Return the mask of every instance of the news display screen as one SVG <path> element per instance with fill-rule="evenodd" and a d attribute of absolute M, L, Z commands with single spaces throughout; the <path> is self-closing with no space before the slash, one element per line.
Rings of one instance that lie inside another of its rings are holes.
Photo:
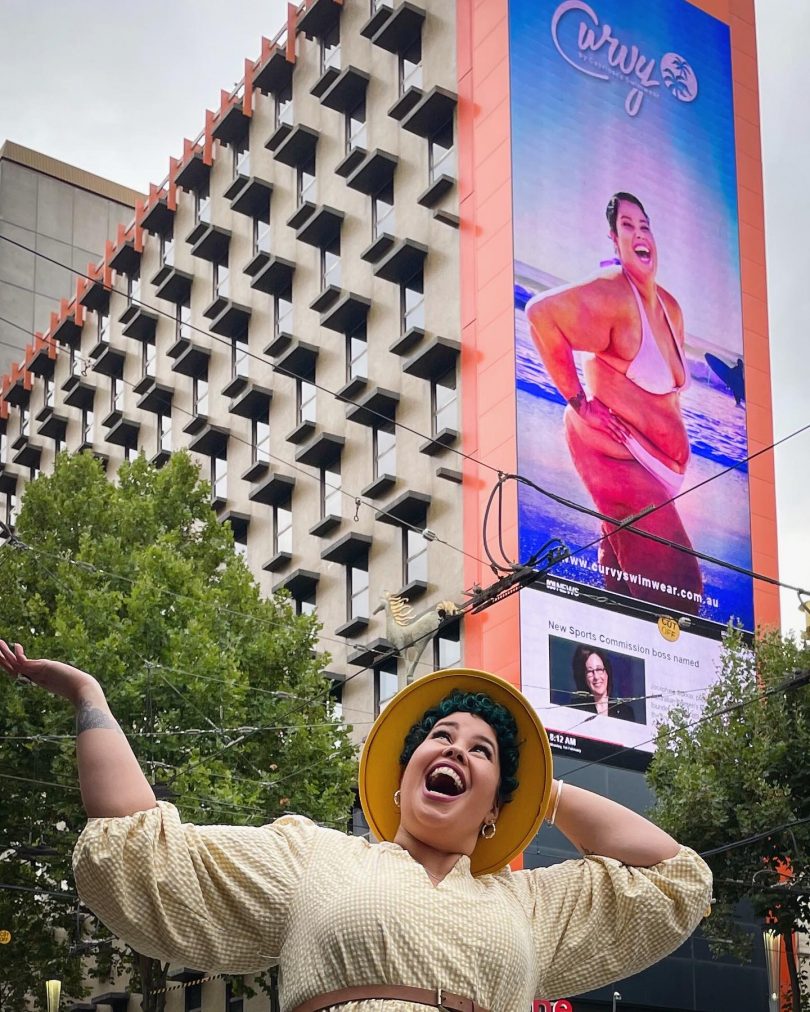
<path fill-rule="evenodd" d="M 552 746 L 574 756 L 645 766 L 652 752 L 656 724 L 677 704 L 699 717 L 707 688 L 717 676 L 722 631 L 731 620 L 750 632 L 754 623 L 749 492 L 748 449 L 730 27 L 682 0 L 509 0 L 518 471 L 537 486 L 518 489 L 519 559 L 526 561 L 550 539 L 560 539 L 570 554 L 538 586 L 521 594 L 522 684 L 551 733 Z"/>

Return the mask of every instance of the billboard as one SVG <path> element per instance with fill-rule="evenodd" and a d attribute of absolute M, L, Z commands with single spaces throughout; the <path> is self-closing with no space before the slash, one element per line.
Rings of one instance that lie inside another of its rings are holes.
<path fill-rule="evenodd" d="M 723 642 L 681 631 L 676 623 L 620 614 L 583 604 L 565 595 L 574 586 L 551 580 L 560 597 L 533 589 L 524 590 L 521 597 L 522 690 L 535 707 L 547 730 L 552 748 L 583 761 L 606 760 L 632 768 L 645 768 L 654 748 L 655 727 L 674 707 L 684 707 L 690 721 L 701 717 L 706 693 L 718 674 Z"/>
<path fill-rule="evenodd" d="M 522 487 L 518 501 L 520 558 L 529 558 L 548 538 L 558 537 L 572 550 L 594 543 L 554 569 L 555 575 L 598 592 L 631 615 L 643 608 L 684 613 L 723 626 L 732 618 L 753 630 L 753 587 L 749 576 L 694 556 L 693 551 L 751 569 L 748 475 L 745 465 L 702 485 L 747 454 L 738 221 L 729 27 L 683 0 L 510 0 L 510 24 L 518 470 L 557 498 Z M 656 541 L 614 528 L 630 517 Z M 618 621 L 603 611 L 603 622 Z"/>

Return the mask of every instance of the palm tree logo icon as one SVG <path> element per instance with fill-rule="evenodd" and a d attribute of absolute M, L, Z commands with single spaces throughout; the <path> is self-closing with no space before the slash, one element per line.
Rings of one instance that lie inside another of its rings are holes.
<path fill-rule="evenodd" d="M 696 75 L 687 61 L 676 53 L 668 52 L 662 58 L 660 63 L 662 76 L 665 84 L 675 98 L 682 102 L 688 103 L 693 101 L 698 95 L 698 85 Z"/>

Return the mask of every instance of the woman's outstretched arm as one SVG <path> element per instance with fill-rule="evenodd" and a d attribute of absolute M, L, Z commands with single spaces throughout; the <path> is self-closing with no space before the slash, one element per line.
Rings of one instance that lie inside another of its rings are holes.
<path fill-rule="evenodd" d="M 554 780 L 549 811 L 553 812 L 556 806 L 555 825 L 580 852 L 615 859 L 626 865 L 638 867 L 651 867 L 678 854 L 680 846 L 673 838 L 642 816 L 606 798 L 568 783 L 561 786 L 561 782 Z M 562 789 L 557 803 L 558 792 Z"/>
<path fill-rule="evenodd" d="M 83 804 L 88 817 L 115 817 L 129 815 L 156 807 L 156 798 L 123 732 L 111 712 L 101 686 L 92 676 L 68 664 L 46 659 L 28 659 L 21 645 L 16 643 L 13 648 L 0 639 L 0 667 L 14 678 L 23 677 L 55 695 L 63 697 L 75 707 L 79 778 Z"/>

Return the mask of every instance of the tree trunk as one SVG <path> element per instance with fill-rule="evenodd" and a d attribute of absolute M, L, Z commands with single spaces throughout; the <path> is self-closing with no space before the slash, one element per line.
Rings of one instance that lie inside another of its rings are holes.
<path fill-rule="evenodd" d="M 159 960 L 147 957 L 139 953 L 134 953 L 139 971 L 142 993 L 141 1009 L 145 1012 L 165 1012 L 166 998 L 166 980 L 169 963 L 162 964 Z"/>
<path fill-rule="evenodd" d="M 800 985 L 797 968 L 794 944 L 794 937 L 792 932 L 788 931 L 783 935 L 791 992 L 791 1012 L 802 1012 L 801 1007 L 801 1000 Z"/>

